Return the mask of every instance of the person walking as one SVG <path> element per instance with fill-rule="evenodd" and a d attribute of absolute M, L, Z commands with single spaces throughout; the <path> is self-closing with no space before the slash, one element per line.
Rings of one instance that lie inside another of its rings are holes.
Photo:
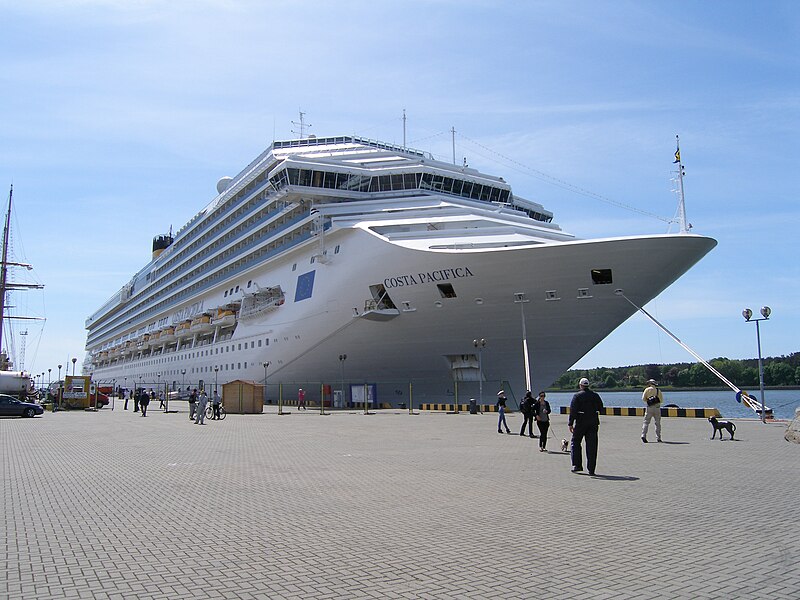
<path fill-rule="evenodd" d="M 524 432 L 527 424 L 529 433 L 529 437 L 534 438 L 533 429 L 533 424 L 534 420 L 533 416 L 534 400 L 530 391 L 527 391 L 520 406 L 520 408 L 524 418 L 519 436 L 525 436 Z"/>
<path fill-rule="evenodd" d="M 189 413 L 189 419 L 190 421 L 194 420 L 196 408 L 196 404 L 198 397 L 198 393 L 196 387 L 190 394 L 188 399 L 190 415 Z"/>
<path fill-rule="evenodd" d="M 545 452 L 550 422 L 549 417 L 551 410 L 549 403 L 546 399 L 546 395 L 544 391 L 540 391 L 537 399 L 534 403 L 532 409 L 532 414 L 536 421 L 539 432 L 539 448 L 540 452 Z"/>
<path fill-rule="evenodd" d="M 158 395 L 158 396 L 160 403 L 160 409 L 165 409 L 165 399 L 163 390 L 159 390 Z"/>
<path fill-rule="evenodd" d="M 208 397 L 204 389 L 200 394 L 199 398 L 197 402 L 196 413 L 194 423 L 204 425 L 204 420 L 208 402 Z"/>
<path fill-rule="evenodd" d="M 221 417 L 220 412 L 221 399 L 216 389 L 213 395 L 212 403 L 213 409 L 213 414 L 212 419 L 216 420 L 220 420 Z"/>
<path fill-rule="evenodd" d="M 304 391 L 301 387 L 298 391 L 298 405 L 297 403 L 298 410 L 307 410 L 307 408 L 305 402 L 305 393 Z"/>
<path fill-rule="evenodd" d="M 502 427 L 505 427 L 505 433 L 510 434 L 511 432 L 506 422 L 505 413 L 506 403 L 507 399 L 503 390 L 501 390 L 497 393 L 498 399 L 496 405 L 498 409 L 499 414 L 498 427 L 498 433 L 503 433 Z"/>
<path fill-rule="evenodd" d="M 574 395 L 571 402 L 568 422 L 569 430 L 573 435 L 571 456 L 572 466 L 572 472 L 582 471 L 582 440 L 586 438 L 586 454 L 588 471 L 591 476 L 595 474 L 598 446 L 599 414 L 603 408 L 602 400 L 597 393 L 589 389 L 589 380 L 583 377 L 579 383 L 580 391 Z"/>
<path fill-rule="evenodd" d="M 141 389 L 138 389 L 134 387 L 134 389 L 132 393 L 133 397 L 134 405 L 134 413 L 139 412 L 139 407 L 140 395 Z"/>
<path fill-rule="evenodd" d="M 657 388 L 657 383 L 653 378 L 647 381 L 648 386 L 643 390 L 642 401 L 646 404 L 643 423 L 641 439 L 643 443 L 648 443 L 647 436 L 649 426 L 651 419 L 655 419 L 655 429 L 657 442 L 662 442 L 661 433 L 661 405 L 663 401 L 663 397 L 662 392 Z"/>
<path fill-rule="evenodd" d="M 128 410 L 128 405 L 130 397 L 130 392 L 128 389 L 124 389 L 124 410 Z"/>
<path fill-rule="evenodd" d="M 150 397 L 146 391 L 142 387 L 141 392 L 139 399 L 139 403 L 141 410 L 141 416 L 146 417 L 147 408 L 150 401 Z"/>

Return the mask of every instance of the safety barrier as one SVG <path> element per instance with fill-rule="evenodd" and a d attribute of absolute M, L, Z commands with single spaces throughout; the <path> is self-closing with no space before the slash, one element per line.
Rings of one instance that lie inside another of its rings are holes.
<path fill-rule="evenodd" d="M 666 417 L 707 418 L 713 416 L 718 417 L 722 415 L 717 408 L 689 408 L 661 407 L 661 416 Z M 607 416 L 636 416 L 643 417 L 645 413 L 645 407 L 610 407 L 608 406 L 603 408 L 600 414 Z M 564 415 L 569 414 L 569 407 L 563 405 L 560 409 L 560 414 Z"/>

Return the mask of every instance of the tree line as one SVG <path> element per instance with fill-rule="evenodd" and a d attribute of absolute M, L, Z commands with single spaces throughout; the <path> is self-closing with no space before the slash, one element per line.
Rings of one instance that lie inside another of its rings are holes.
<path fill-rule="evenodd" d="M 579 380 L 585 376 L 595 388 L 640 388 L 649 378 L 658 381 L 660 385 L 681 388 L 717 387 L 724 384 L 701 363 L 674 363 L 663 365 L 653 364 L 617 367 L 600 367 L 591 369 L 569 370 L 556 380 L 550 388 L 555 389 L 573 390 L 577 388 Z M 762 360 L 765 386 L 793 386 L 800 385 L 800 351 L 787 356 L 769 357 Z M 741 388 L 754 388 L 759 386 L 758 359 L 741 359 L 715 358 L 708 362 L 729 380 Z"/>

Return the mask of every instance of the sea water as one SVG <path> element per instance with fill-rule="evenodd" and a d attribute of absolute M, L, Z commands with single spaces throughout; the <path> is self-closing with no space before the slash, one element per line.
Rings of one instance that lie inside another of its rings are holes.
<path fill-rule="evenodd" d="M 759 418 L 759 415 L 747 406 L 736 401 L 735 392 L 723 390 L 711 391 L 679 391 L 661 390 L 665 400 L 662 405 L 674 404 L 681 408 L 717 408 L 723 417 L 732 418 Z M 796 408 L 800 407 L 800 390 L 765 390 L 764 400 L 767 407 L 773 409 L 774 419 L 793 419 Z M 605 406 L 620 407 L 644 407 L 641 391 L 606 392 L 602 390 L 594 390 L 599 393 Z M 547 392 L 547 398 L 554 412 L 561 406 L 568 406 L 575 392 Z M 760 405 L 761 399 L 759 390 L 746 390 Z"/>

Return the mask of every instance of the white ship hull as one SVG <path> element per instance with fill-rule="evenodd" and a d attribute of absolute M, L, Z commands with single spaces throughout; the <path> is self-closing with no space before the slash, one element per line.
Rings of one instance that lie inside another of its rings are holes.
<path fill-rule="evenodd" d="M 176 331 L 177 342 L 114 360 L 94 358 L 88 367 L 98 379 L 129 387 L 158 381 L 173 386 L 220 384 L 239 379 L 264 383 L 266 370 L 270 400 L 274 400 L 282 383 L 285 397 L 296 398 L 296 387 L 307 389 L 307 400 L 318 398 L 324 385 L 377 384 L 377 402 L 406 403 L 413 392 L 413 403 L 453 401 L 457 384 L 460 402 L 477 395 L 481 385 L 502 385 L 519 399 L 527 388 L 523 345 L 523 318 L 529 353 L 531 389 L 544 389 L 630 316 L 635 308 L 616 292 L 620 290 L 640 307 L 656 296 L 707 253 L 717 242 L 701 236 L 684 234 L 576 240 L 552 227 L 532 226 L 513 216 L 499 223 L 497 212 L 469 206 L 454 232 L 446 233 L 451 213 L 419 206 L 418 196 L 406 201 L 409 215 L 425 214 L 421 220 L 389 218 L 381 206 L 362 215 L 345 204 L 319 205 L 318 218 L 328 219 L 325 227 L 269 259 L 242 270 L 178 304 L 141 319 L 159 327 L 174 326 L 200 314 L 232 305 L 243 309 L 235 319 L 198 329 L 193 326 L 189 337 Z M 283 295 L 258 310 L 244 309 L 257 290 L 282 290 Z M 114 311 L 124 316 L 129 309 L 109 309 L 88 328 L 109 328 Z M 134 318 L 129 337 L 143 333 Z M 484 402 L 494 395 L 494 387 L 484 390 Z M 473 340 L 486 340 L 479 351 Z M 113 343 L 125 344 L 124 336 Z"/>

